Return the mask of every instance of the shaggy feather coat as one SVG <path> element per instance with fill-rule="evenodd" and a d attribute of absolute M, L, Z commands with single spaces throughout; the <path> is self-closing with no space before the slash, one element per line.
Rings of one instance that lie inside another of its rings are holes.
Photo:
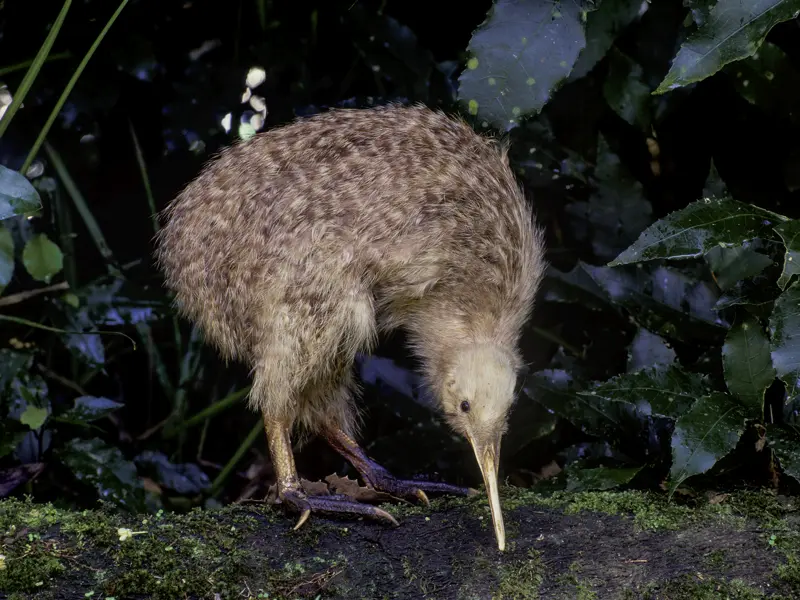
<path fill-rule="evenodd" d="M 248 403 L 269 418 L 303 425 L 313 432 L 330 423 L 353 435 L 356 422 L 352 368 L 356 352 L 370 352 L 380 332 L 404 327 L 433 392 L 440 391 L 455 350 L 486 342 L 505 350 L 519 364 L 517 344 L 544 270 L 542 235 L 508 164 L 505 146 L 477 133 L 465 123 L 421 106 L 392 105 L 371 109 L 333 110 L 257 135 L 220 152 L 165 210 L 166 223 L 158 236 L 157 258 L 182 314 L 200 325 L 207 339 L 226 359 L 243 361 L 252 368 L 253 386 Z"/>

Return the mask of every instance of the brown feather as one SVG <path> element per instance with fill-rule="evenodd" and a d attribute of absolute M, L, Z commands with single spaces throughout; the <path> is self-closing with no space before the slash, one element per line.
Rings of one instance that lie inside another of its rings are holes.
<path fill-rule="evenodd" d="M 220 152 L 164 211 L 165 224 L 158 236 L 157 259 L 182 314 L 200 325 L 207 339 L 227 359 L 241 360 L 252 368 L 254 382 L 249 403 L 270 418 L 284 419 L 316 431 L 325 423 L 337 424 L 352 436 L 357 420 L 351 371 L 356 352 L 370 352 L 380 332 L 403 326 L 433 390 L 441 392 L 458 349 L 482 344 L 501 350 L 515 368 L 519 368 L 518 339 L 544 271 L 543 238 L 510 167 L 503 144 L 474 132 L 467 124 L 424 107 L 391 105 L 373 109 L 333 110 L 257 135 Z"/>

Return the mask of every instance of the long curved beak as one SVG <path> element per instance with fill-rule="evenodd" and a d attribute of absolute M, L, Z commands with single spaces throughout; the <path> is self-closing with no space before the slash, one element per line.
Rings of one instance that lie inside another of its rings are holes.
<path fill-rule="evenodd" d="M 478 462 L 483 478 L 487 493 L 495 532 L 499 550 L 505 551 L 505 530 L 499 496 L 498 479 L 497 481 L 501 437 L 498 436 L 495 440 L 487 441 L 480 441 L 468 436 Z"/>

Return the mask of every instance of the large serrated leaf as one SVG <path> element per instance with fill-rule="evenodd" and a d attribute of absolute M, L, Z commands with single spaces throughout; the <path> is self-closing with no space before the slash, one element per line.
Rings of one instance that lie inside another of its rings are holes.
<path fill-rule="evenodd" d="M 586 468 L 571 465 L 566 471 L 566 490 L 570 492 L 597 490 L 608 490 L 629 483 L 641 470 L 643 466 L 623 468 L 606 467 Z"/>
<path fill-rule="evenodd" d="M 649 134 L 652 119 L 651 88 L 644 82 L 644 70 L 641 65 L 619 50 L 613 50 L 609 55 L 609 70 L 603 88 L 604 97 L 609 107 L 626 122 L 637 127 L 642 131 Z"/>
<path fill-rule="evenodd" d="M 771 337 L 771 357 L 777 376 L 783 381 L 787 388 L 788 400 L 792 400 L 800 395 L 800 282 L 795 282 L 777 298 L 769 322 Z"/>
<path fill-rule="evenodd" d="M 762 273 L 754 278 L 740 281 L 720 296 L 715 306 L 715 310 L 721 310 L 735 306 L 742 306 L 759 318 L 768 318 L 772 311 L 774 302 L 782 292 L 773 280 Z"/>
<path fill-rule="evenodd" d="M 708 18 L 681 46 L 666 76 L 654 93 L 664 93 L 672 89 L 700 81 L 714 74 L 728 64 L 752 56 L 757 51 L 771 29 L 779 23 L 796 17 L 800 12 L 800 0 L 718 0 L 709 13 Z"/>
<path fill-rule="evenodd" d="M 635 412 L 634 407 L 625 403 L 608 401 L 601 397 L 577 394 L 580 389 L 566 371 L 559 369 L 547 369 L 532 374 L 527 378 L 524 393 L 557 415 L 569 421 L 584 432 L 606 440 L 629 436 L 642 430 L 643 416 Z"/>
<path fill-rule="evenodd" d="M 772 364 L 769 341 L 756 320 L 749 319 L 733 326 L 729 331 L 722 349 L 722 359 L 725 381 L 728 389 L 749 411 L 748 418 L 759 419 L 763 418 L 764 394 L 775 378 L 775 370 Z"/>
<path fill-rule="evenodd" d="M 636 242 L 614 259 L 608 266 L 614 266 L 642 262 L 657 259 L 682 259 L 698 257 L 716 246 L 739 246 L 755 238 L 775 240 L 774 226 L 787 222 L 789 218 L 764 209 L 729 199 L 715 199 L 707 198 L 694 202 L 683 209 L 674 212 L 650 226 L 640 235 Z"/>
<path fill-rule="evenodd" d="M 542 297 L 545 302 L 576 303 L 592 310 L 602 310 L 614 308 L 605 292 L 594 280 L 586 270 L 586 264 L 579 260 L 573 269 L 568 272 L 562 272 L 549 265 L 542 287 Z"/>
<path fill-rule="evenodd" d="M 0 293 L 2 293 L 6 286 L 10 283 L 14 270 L 14 244 L 12 235 L 10 230 L 0 223 Z"/>
<path fill-rule="evenodd" d="M 0 164 L 0 221 L 15 216 L 22 216 L 37 212 L 42 206 L 39 194 L 25 176 Z"/>
<path fill-rule="evenodd" d="M 782 239 L 786 248 L 782 273 L 776 284 L 784 291 L 794 275 L 800 275 L 800 220 L 793 220 L 775 227 L 775 230 Z"/>
<path fill-rule="evenodd" d="M 585 269 L 607 294 L 613 302 L 629 311 L 637 323 L 654 333 L 665 337 L 695 343 L 700 339 L 716 343 L 724 336 L 728 325 L 714 310 L 719 293 L 710 282 L 696 280 L 674 269 L 659 267 L 650 272 L 644 269 L 627 266 L 619 268 L 601 267 L 586 265 Z"/>
<path fill-rule="evenodd" d="M 766 436 L 770 447 L 773 451 L 778 460 L 783 471 L 800 483 L 800 430 L 780 428 L 774 425 L 768 425 Z"/>
<path fill-rule="evenodd" d="M 770 257 L 757 251 L 750 247 L 739 246 L 730 248 L 717 246 L 707 252 L 704 257 L 710 269 L 719 288 L 724 291 L 733 287 L 737 282 L 757 275 L 774 263 Z"/>
<path fill-rule="evenodd" d="M 640 327 L 630 345 L 628 353 L 627 371 L 631 373 L 647 368 L 654 367 L 667 367 L 671 365 L 675 362 L 677 356 L 675 352 L 661 336 L 656 335 L 644 328 Z"/>
<path fill-rule="evenodd" d="M 603 0 L 597 9 L 588 13 L 586 20 L 586 46 L 580 53 L 569 78 L 570 81 L 578 79 L 589 73 L 606 54 L 621 31 L 647 11 L 649 4 L 640 0 Z"/>
<path fill-rule="evenodd" d="M 602 260 L 609 260 L 631 244 L 647 226 L 652 223 L 652 206 L 645 196 L 643 186 L 628 170 L 617 155 L 612 151 L 604 137 L 599 135 L 597 147 L 597 164 L 592 177 L 595 189 L 587 202 L 579 201 L 569 203 L 565 210 L 571 218 L 576 238 L 583 240 L 590 235 L 593 253 Z"/>
<path fill-rule="evenodd" d="M 580 52 L 586 45 L 579 2 L 540 2 L 536 0 L 496 0 L 483 24 L 474 32 L 468 47 L 471 57 L 459 78 L 458 100 L 466 103 L 470 113 L 477 116 L 498 128 L 507 131 L 518 125 L 520 118 L 528 114 L 540 111 L 559 87 L 565 82 Z"/>
<path fill-rule="evenodd" d="M 672 462 L 668 484 L 670 495 L 689 477 L 707 472 L 722 458 L 735 448 L 744 430 L 746 418 L 745 409 L 730 395 L 719 392 L 714 392 L 702 397 L 683 415 L 677 419 L 672 437 Z"/>
<path fill-rule="evenodd" d="M 63 267 L 63 255 L 59 247 L 54 243 L 44 234 L 39 234 L 29 239 L 23 250 L 23 263 L 27 271 L 34 279 L 48 283 L 54 275 L 60 272 Z"/>
<path fill-rule="evenodd" d="M 695 403 L 697 399 L 709 392 L 709 387 L 702 376 L 687 372 L 677 366 L 666 368 L 654 367 L 634 373 L 623 374 L 612 378 L 589 391 L 578 392 L 579 395 L 596 397 L 611 402 L 622 402 L 632 404 L 641 414 L 673 418 L 677 418 Z"/>
<path fill-rule="evenodd" d="M 769 42 L 765 42 L 752 57 L 727 66 L 725 72 L 730 74 L 730 80 L 742 97 L 753 105 L 779 118 L 789 118 L 795 125 L 800 119 L 800 71 L 792 64 L 792 60 L 777 46 Z"/>

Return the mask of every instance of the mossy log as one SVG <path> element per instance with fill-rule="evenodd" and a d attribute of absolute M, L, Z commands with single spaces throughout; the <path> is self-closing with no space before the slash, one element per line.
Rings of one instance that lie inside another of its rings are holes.
<path fill-rule="evenodd" d="M 106 506 L 93 511 L 71 512 L 20 500 L 0 500 L 0 598 L 124 599 L 128 598 L 201 599 L 231 598 L 452 599 L 711 599 L 800 598 L 800 515 L 796 501 L 762 492 L 733 493 L 679 504 L 660 495 L 635 492 L 559 493 L 547 496 L 508 488 L 503 490 L 509 544 L 505 553 L 498 552 L 485 499 L 436 499 L 430 508 L 387 506 L 402 522 L 398 529 L 369 522 L 331 520 L 315 515 L 297 532 L 292 530 L 294 521 L 278 507 L 267 505 L 237 505 L 218 510 L 196 510 L 186 514 L 126 515 Z"/>

